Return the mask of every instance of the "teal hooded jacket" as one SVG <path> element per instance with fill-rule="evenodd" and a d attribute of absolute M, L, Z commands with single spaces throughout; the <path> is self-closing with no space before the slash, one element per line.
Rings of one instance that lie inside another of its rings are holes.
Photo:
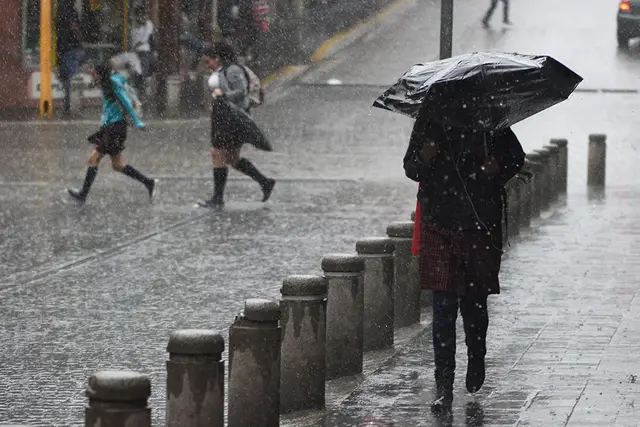
<path fill-rule="evenodd" d="M 126 82 L 124 77 L 117 73 L 112 73 L 111 80 L 116 100 L 107 99 L 103 93 L 102 100 L 102 119 L 101 126 L 104 127 L 125 119 L 125 113 L 131 118 L 135 127 L 140 128 L 144 128 L 145 126 L 136 113 L 131 100 L 125 88 Z"/>

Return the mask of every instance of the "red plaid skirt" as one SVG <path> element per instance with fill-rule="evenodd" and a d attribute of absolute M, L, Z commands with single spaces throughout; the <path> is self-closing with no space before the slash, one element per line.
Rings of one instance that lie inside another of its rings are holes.
<path fill-rule="evenodd" d="M 422 219 L 420 226 L 419 266 L 421 287 L 427 290 L 452 292 L 460 296 L 465 295 L 472 297 L 485 297 L 490 294 L 500 294 L 498 274 L 499 273 L 502 253 L 502 229 L 497 229 L 489 233 L 485 230 L 476 232 L 456 232 L 438 227 Z"/>

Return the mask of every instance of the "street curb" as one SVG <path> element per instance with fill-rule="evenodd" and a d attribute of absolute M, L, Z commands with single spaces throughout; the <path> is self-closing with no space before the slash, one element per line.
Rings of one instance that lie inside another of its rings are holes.
<path fill-rule="evenodd" d="M 312 64 L 324 61 L 333 55 L 358 41 L 372 31 L 379 22 L 394 13 L 403 10 L 403 8 L 415 2 L 415 0 L 394 0 L 380 11 L 364 21 L 360 22 L 349 28 L 324 41 L 320 47 L 315 50 L 310 59 Z M 311 68 L 309 65 L 290 65 L 281 68 L 262 79 L 263 89 L 274 89 L 279 88 L 301 76 Z"/>
<path fill-rule="evenodd" d="M 300 76 L 306 72 L 310 67 L 306 65 L 290 65 L 282 68 L 265 77 L 262 81 L 262 85 L 264 89 L 275 89 L 280 87 Z"/>
<path fill-rule="evenodd" d="M 334 36 L 327 40 L 315 51 L 311 57 L 311 62 L 318 62 L 326 59 L 356 42 L 366 35 L 382 20 L 386 18 L 393 13 L 401 10 L 405 7 L 414 2 L 414 0 L 395 0 L 371 17 Z"/>

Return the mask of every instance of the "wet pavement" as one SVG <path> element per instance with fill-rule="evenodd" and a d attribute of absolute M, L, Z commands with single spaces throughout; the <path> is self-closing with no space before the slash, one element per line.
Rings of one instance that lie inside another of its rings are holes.
<path fill-rule="evenodd" d="M 164 419 L 165 344 L 170 330 L 186 327 L 207 327 L 226 331 L 246 297 L 277 297 L 281 280 L 289 274 L 318 272 L 322 254 L 353 249 L 357 238 L 382 234 L 389 222 L 406 219 L 413 206 L 415 185 L 404 178 L 401 162 L 411 123 L 408 119 L 368 107 L 381 88 L 414 63 L 437 55 L 437 1 L 421 1 L 388 18 L 375 32 L 279 92 L 256 115 L 274 143 L 274 154 L 247 149 L 247 155 L 264 171 L 280 180 L 270 203 L 260 204 L 258 186 L 233 172 L 228 191 L 228 209 L 219 215 L 193 207 L 195 201 L 211 193 L 207 121 L 151 123 L 148 133 L 132 133 L 125 154 L 128 161 L 162 181 L 158 203 L 148 206 L 144 189 L 103 165 L 87 205 L 78 208 L 65 197 L 64 186 L 80 184 L 89 150 L 85 138 L 96 126 L 90 122 L 37 125 L 10 123 L 0 124 L 0 202 L 0 421 L 28 422 L 34 425 L 80 426 L 86 376 L 101 368 L 135 369 L 151 374 L 153 384 L 152 404 L 156 426 Z M 579 92 L 572 99 L 514 127 L 527 151 L 543 146 L 551 137 L 570 139 L 569 198 L 516 243 L 505 258 L 502 276 L 503 294 L 492 299 L 487 384 L 475 399 L 464 393 L 464 351 L 460 351 L 454 425 L 609 426 L 638 426 L 636 410 L 640 303 L 638 297 L 637 211 L 640 207 L 640 191 L 635 176 L 638 94 L 632 93 Z M 477 24 L 487 2 L 469 0 L 457 3 L 455 52 L 492 49 L 551 53 L 585 77 L 584 89 L 638 89 L 640 51 L 634 46 L 627 54 L 615 51 L 615 1 L 513 2 L 512 28 L 485 31 Z M 443 425 L 426 411 L 433 387 L 428 317 L 424 332 L 400 346 L 396 355 L 345 397 L 336 392 L 324 420 L 318 414 L 286 422 L 290 425 L 362 425 L 367 418 L 400 426 Z M 607 195 L 603 200 L 589 200 L 585 186 L 587 137 L 591 132 L 608 134 Z M 328 79 L 339 79 L 344 85 L 326 86 Z"/>

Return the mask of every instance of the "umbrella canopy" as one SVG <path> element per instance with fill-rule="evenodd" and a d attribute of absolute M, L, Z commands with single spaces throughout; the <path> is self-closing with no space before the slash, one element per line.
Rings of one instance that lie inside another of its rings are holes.
<path fill-rule="evenodd" d="M 219 133 L 219 137 L 229 141 L 241 141 L 245 143 L 253 145 L 257 148 L 264 151 L 273 151 L 270 142 L 250 115 L 232 103 L 223 98 L 218 98 L 214 103 L 214 112 L 213 119 L 215 123 L 216 132 Z"/>
<path fill-rule="evenodd" d="M 417 118 L 419 114 L 429 121 L 458 128 L 471 128 L 485 130 L 494 130 L 505 128 L 567 99 L 583 79 L 552 57 L 502 53 L 471 53 L 451 58 L 414 66 L 402 75 L 398 82 L 388 89 L 374 102 L 373 106 Z"/>

